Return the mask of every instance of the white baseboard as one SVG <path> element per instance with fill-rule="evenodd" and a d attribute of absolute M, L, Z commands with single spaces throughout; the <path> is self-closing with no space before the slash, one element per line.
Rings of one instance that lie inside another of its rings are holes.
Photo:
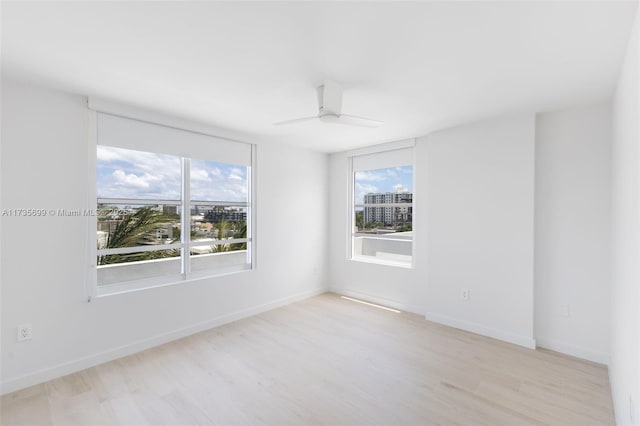
<path fill-rule="evenodd" d="M 489 327 L 476 323 L 458 319 L 435 313 L 427 312 L 425 315 L 426 320 L 478 334 L 521 346 L 531 349 L 535 349 L 536 345 L 536 340 L 530 337 L 519 335 L 498 329 Z"/>
<path fill-rule="evenodd" d="M 392 308 L 407 312 L 414 313 L 420 315 L 424 315 L 424 308 L 416 305 L 407 304 L 362 292 L 350 290 L 343 288 L 335 287 L 331 287 L 328 291 L 338 294 L 354 298 Z"/>
<path fill-rule="evenodd" d="M 327 292 L 326 287 L 313 290 L 308 291 L 228 314 L 209 320 L 149 338 L 138 341 L 102 352 L 51 367 L 43 369 L 21 376 L 6 380 L 0 384 L 0 395 L 12 392 L 85 369 L 157 346 L 206 330 L 277 308 Z"/>
<path fill-rule="evenodd" d="M 595 351 L 576 346 L 545 337 L 536 337 L 537 346 L 586 360 L 605 365 L 609 365 L 610 361 L 609 354 L 603 352 Z"/>
<path fill-rule="evenodd" d="M 626 423 L 624 422 L 630 423 L 626 420 L 630 417 L 630 408 L 627 412 L 628 407 L 625 403 L 621 404 L 623 401 L 626 402 L 626 398 L 618 399 L 618 386 L 614 375 L 612 375 L 612 370 L 610 367 L 608 370 L 608 375 L 612 397 L 613 406 L 614 410 L 615 422 L 616 425 L 622 425 Z M 629 417 L 624 417 L 628 415 Z"/>

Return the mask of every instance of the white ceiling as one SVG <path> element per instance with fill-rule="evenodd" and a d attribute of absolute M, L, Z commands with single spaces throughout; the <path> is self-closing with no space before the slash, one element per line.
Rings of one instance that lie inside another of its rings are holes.
<path fill-rule="evenodd" d="M 445 2 L 153 2 L 2 3 L 2 73 L 82 94 L 95 95 L 240 132 L 254 141 L 278 141 L 328 152 L 421 135 L 443 127 L 512 112 L 542 111 L 611 98 L 638 2 L 550 2 Z M 317 114 L 315 88 L 326 78 L 336 80 L 344 86 L 343 112 L 386 121 L 383 127 L 374 129 L 310 122 L 287 126 L 272 126 L 273 122 Z"/>

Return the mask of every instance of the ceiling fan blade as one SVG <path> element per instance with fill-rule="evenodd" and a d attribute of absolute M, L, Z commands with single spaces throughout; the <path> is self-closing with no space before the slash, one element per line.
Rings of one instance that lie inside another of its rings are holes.
<path fill-rule="evenodd" d="M 295 119 L 289 120 L 273 123 L 273 125 L 285 125 L 298 123 L 307 121 L 316 120 L 319 118 L 316 116 L 311 116 L 313 117 L 308 117 Z"/>
<path fill-rule="evenodd" d="M 335 122 L 341 124 L 373 128 L 378 127 L 384 124 L 382 121 L 375 120 L 346 114 L 341 114 Z"/>
<path fill-rule="evenodd" d="M 326 80 L 323 86 L 320 86 L 318 90 L 318 98 L 320 109 L 320 114 L 329 114 L 340 115 L 342 107 L 342 87 L 337 83 L 331 80 Z"/>
<path fill-rule="evenodd" d="M 317 89 L 319 109 L 318 115 L 313 117 L 308 117 L 274 123 L 274 125 L 284 125 L 297 123 L 314 120 L 318 120 L 324 123 L 336 123 L 346 125 L 375 128 L 384 124 L 382 121 L 374 120 L 363 117 L 355 116 L 347 114 L 341 114 L 343 93 L 342 88 L 337 82 L 330 80 L 325 80 L 324 84 Z"/>

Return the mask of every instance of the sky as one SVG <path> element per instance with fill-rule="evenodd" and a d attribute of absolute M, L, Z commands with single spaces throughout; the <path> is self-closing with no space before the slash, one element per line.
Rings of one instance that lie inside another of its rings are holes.
<path fill-rule="evenodd" d="M 363 196 L 368 193 L 379 193 L 394 192 L 401 187 L 408 192 L 413 192 L 413 166 L 403 166 L 401 167 L 395 167 L 355 172 L 355 197 L 356 203 L 363 203 Z"/>
<path fill-rule="evenodd" d="M 98 145 L 97 150 L 97 198 L 155 199 L 160 200 L 181 200 L 181 176 L 180 157 Z M 191 159 L 191 199 L 199 201 L 247 201 L 248 187 L 246 167 L 205 160 Z"/>

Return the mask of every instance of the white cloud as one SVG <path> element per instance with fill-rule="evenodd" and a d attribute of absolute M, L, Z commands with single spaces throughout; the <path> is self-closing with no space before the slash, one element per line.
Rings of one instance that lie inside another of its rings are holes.
<path fill-rule="evenodd" d="M 370 170 L 365 171 L 357 171 L 355 174 L 356 180 L 363 181 L 383 181 L 387 179 L 386 173 L 384 171 Z"/>
<path fill-rule="evenodd" d="M 364 195 L 368 193 L 375 193 L 380 192 L 377 186 L 370 184 L 364 184 L 356 181 L 355 186 L 355 197 L 356 203 L 363 203 L 364 199 Z"/>
<path fill-rule="evenodd" d="M 144 152 L 104 146 L 98 146 L 97 153 L 98 197 L 103 198 L 159 199 L 170 200 L 176 200 L 180 198 L 180 159 L 174 156 Z"/>
<path fill-rule="evenodd" d="M 244 181 L 245 179 L 245 175 L 246 175 L 244 170 L 234 167 L 235 168 L 231 168 L 231 169 L 228 176 L 229 179 L 234 180 Z"/>
<path fill-rule="evenodd" d="M 408 190 L 403 184 L 399 183 L 395 185 L 394 188 L 396 192 L 408 192 Z"/>
<path fill-rule="evenodd" d="M 202 169 L 192 168 L 191 171 L 190 176 L 192 181 L 197 181 L 208 182 L 212 181 L 207 170 Z"/>
<path fill-rule="evenodd" d="M 146 174 L 143 176 L 138 176 L 134 174 L 127 174 L 122 170 L 115 170 L 112 175 L 115 181 L 116 185 L 128 187 L 142 188 L 146 189 L 150 187 L 149 180 L 154 178 Z"/>
<path fill-rule="evenodd" d="M 192 173 L 195 168 L 208 171 L 208 181 L 195 179 L 191 178 L 191 196 L 192 200 L 205 201 L 247 201 L 248 188 L 248 183 L 246 179 L 246 171 L 239 167 L 211 161 L 199 160 L 192 160 Z"/>

